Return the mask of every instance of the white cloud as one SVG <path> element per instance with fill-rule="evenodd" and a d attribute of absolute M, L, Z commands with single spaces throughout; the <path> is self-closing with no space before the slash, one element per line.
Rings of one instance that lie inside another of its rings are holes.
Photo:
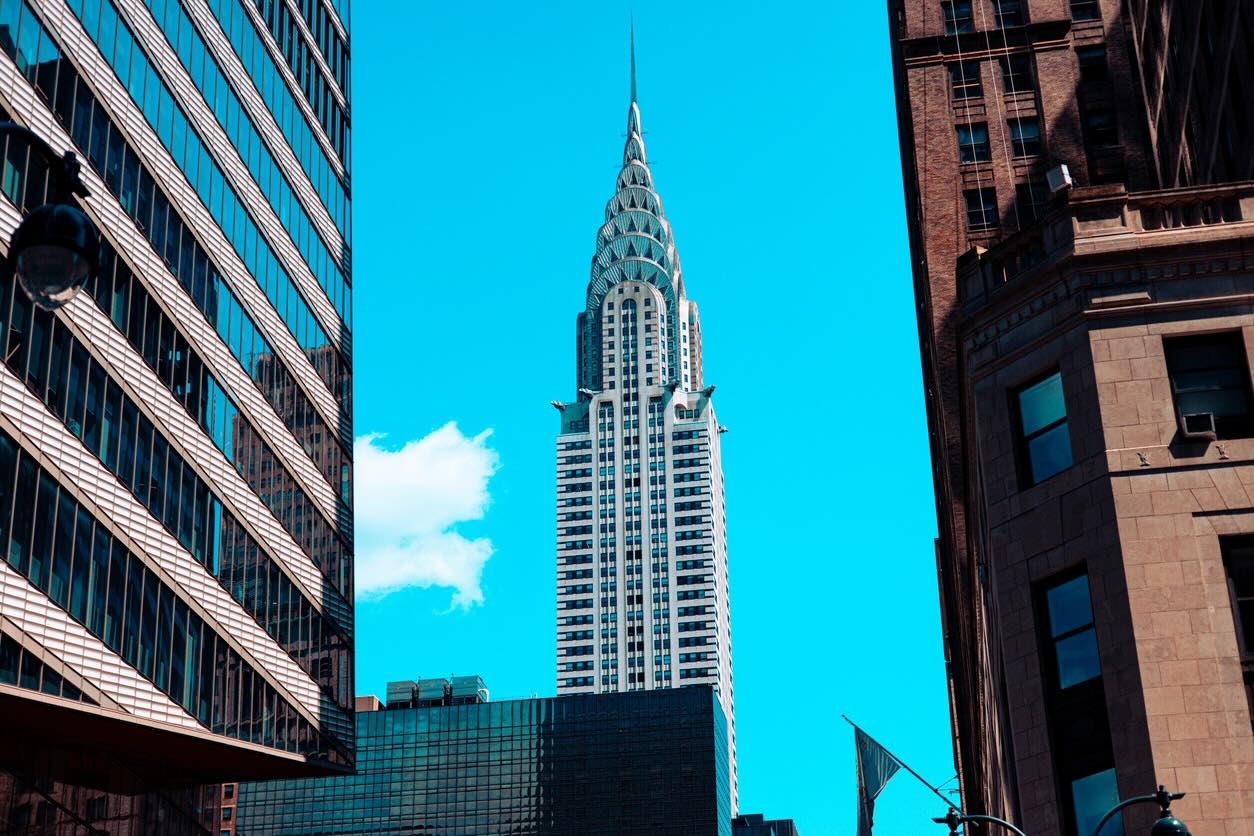
<path fill-rule="evenodd" d="M 488 538 L 468 539 L 456 530 L 457 523 L 482 519 L 490 501 L 488 482 L 499 466 L 498 453 L 486 445 L 491 429 L 469 438 L 452 421 L 422 438 L 409 441 L 398 449 L 385 449 L 380 443 L 385 436 L 375 433 L 357 438 L 354 447 L 356 546 L 356 583 L 359 596 L 376 600 L 402 588 L 439 586 L 453 589 L 451 607 L 467 608 L 484 600 L 480 582 L 485 563 L 494 552 Z"/>

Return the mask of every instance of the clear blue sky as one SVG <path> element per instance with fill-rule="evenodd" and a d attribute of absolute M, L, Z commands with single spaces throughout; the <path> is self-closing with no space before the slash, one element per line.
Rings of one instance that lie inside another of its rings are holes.
<path fill-rule="evenodd" d="M 358 691 L 381 695 L 388 679 L 480 672 L 497 698 L 554 693 L 554 399 L 574 398 L 574 324 L 583 302 L 593 244 L 620 161 L 627 104 L 627 21 L 635 13 L 641 106 L 652 168 L 682 257 L 689 294 L 701 305 L 707 382 L 717 383 L 727 494 L 741 809 L 796 819 L 804 836 L 856 833 L 853 742 L 843 711 L 936 783 L 953 775 L 933 551 L 935 531 L 884 2 L 753 2 L 412 3 L 357 0 L 353 12 L 356 432 L 386 434 L 375 449 L 395 450 L 455 421 L 461 446 L 495 451 L 496 467 L 483 495 L 419 525 L 439 531 L 359 531 L 359 539 L 422 539 L 425 561 L 444 544 L 490 551 L 476 596 L 440 583 L 440 567 L 417 573 L 417 584 L 358 604 Z M 876 836 L 934 832 L 943 805 L 902 771 L 880 798 Z M 386 491 L 405 503 L 409 474 Z"/>

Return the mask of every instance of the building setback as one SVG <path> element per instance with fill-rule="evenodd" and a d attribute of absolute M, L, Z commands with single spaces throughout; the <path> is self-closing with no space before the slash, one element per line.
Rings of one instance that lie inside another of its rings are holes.
<path fill-rule="evenodd" d="M 1074 0 L 889 0 L 905 188 L 937 500 L 939 577 L 957 760 L 966 812 L 1008 816 L 1028 833 L 1086 834 L 1114 800 L 1152 791 L 1159 782 L 1189 794 L 1173 808 L 1195 834 L 1243 832 L 1254 824 L 1252 700 L 1254 684 L 1254 553 L 1247 538 L 1254 530 L 1254 404 L 1250 363 L 1254 324 L 1248 305 L 1254 274 L 1247 250 L 1254 227 L 1254 137 L 1247 93 L 1254 69 L 1254 18 L 1247 3 Z M 1134 807 L 1123 814 L 1127 832 L 1147 832 L 1153 811 Z"/>
<path fill-rule="evenodd" d="M 444 682 L 439 700 L 433 696 L 441 680 L 389 683 L 387 708 L 373 710 L 359 697 L 357 720 L 358 764 L 356 775 L 240 784 L 235 819 L 237 836 L 351 836 L 380 833 L 397 834 L 456 833 L 465 836 L 652 833 L 680 836 L 731 836 L 726 722 L 716 695 L 707 687 L 489 702 L 480 688 Z"/>
<path fill-rule="evenodd" d="M 792 819 L 786 819 L 766 820 L 762 814 L 748 814 L 735 817 L 732 822 L 732 836 L 798 836 L 798 831 Z"/>
<path fill-rule="evenodd" d="M 0 832 L 218 833 L 216 802 L 193 787 L 229 778 L 338 773 L 354 767 L 352 570 L 347 0 L 259 4 L 235 0 L 8 0 L 0 5 L 0 118 L 17 122 L 80 158 L 90 196 L 79 202 L 104 239 L 100 271 L 72 302 L 52 313 L 33 306 L 7 268 L 0 277 L 0 715 Z M 45 202 L 49 171 L 22 138 L 5 140 L 0 223 L 6 242 L 24 212 Z"/>
<path fill-rule="evenodd" d="M 733 802 L 735 808 L 735 740 L 725 512 L 718 423 L 712 401 L 714 387 L 703 384 L 699 310 L 686 294 L 678 253 L 648 166 L 637 101 L 633 44 L 631 95 L 622 165 L 598 235 L 584 310 L 577 316 L 576 401 L 554 404 L 562 413 L 557 445 L 557 693 L 599 693 L 701 685 L 713 686 L 729 723 Z"/>

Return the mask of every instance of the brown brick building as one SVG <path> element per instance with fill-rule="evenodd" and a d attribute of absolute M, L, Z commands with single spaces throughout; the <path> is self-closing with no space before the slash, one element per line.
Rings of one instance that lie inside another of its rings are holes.
<path fill-rule="evenodd" d="M 1006 816 L 1031 834 L 1084 834 L 1116 799 L 1149 792 L 1159 783 L 1189 793 L 1174 809 L 1196 834 L 1254 834 L 1254 384 L 1254 134 L 1248 91 L 1254 88 L 1254 3 L 1109 0 L 890 0 L 901 143 L 938 511 L 938 563 L 956 750 L 965 810 Z M 1141 806 L 1124 814 L 1127 832 L 1147 832 L 1154 810 Z"/>

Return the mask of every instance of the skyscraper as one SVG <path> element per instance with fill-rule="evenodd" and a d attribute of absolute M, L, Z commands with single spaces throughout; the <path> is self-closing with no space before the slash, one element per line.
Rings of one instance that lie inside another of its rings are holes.
<path fill-rule="evenodd" d="M 229 0 L 4 0 L 0 6 L 0 117 L 14 120 L 82 159 L 89 196 L 79 202 L 103 236 L 101 268 L 75 300 L 53 313 L 34 307 L 6 267 L 0 283 L 0 831 L 69 832 L 107 820 L 109 832 L 190 833 L 219 824 L 199 819 L 182 788 L 220 780 L 340 772 L 353 767 L 350 258 L 347 0 L 296 3 Z M 20 136 L 5 142 L 0 225 L 8 230 L 47 198 L 48 167 Z"/>
<path fill-rule="evenodd" d="M 1247 252 L 1254 225 L 1254 132 L 1247 86 L 1254 73 L 1254 16 L 1248 3 L 1085 0 L 889 0 L 900 135 L 938 513 L 938 567 L 954 730 L 964 810 L 1010 817 L 1028 833 L 1088 834 L 1115 800 L 1152 791 L 1159 782 L 1189 795 L 1173 809 L 1198 832 L 1233 832 L 1254 825 L 1249 764 L 1254 762 L 1254 493 L 1253 319 L 1248 304 L 1254 278 Z M 1128 833 L 1146 832 L 1152 810 L 1133 808 L 1123 814 Z"/>
<path fill-rule="evenodd" d="M 560 403 L 561 427 L 557 442 L 557 693 L 595 693 L 701 685 L 713 685 L 728 719 L 734 794 L 734 731 L 725 510 L 719 447 L 721 431 L 712 405 L 713 386 L 703 385 L 700 322 L 696 303 L 688 299 L 673 237 L 648 165 L 637 98 L 633 38 L 630 100 L 622 165 L 597 238 L 584 310 L 577 316 L 576 402 Z"/>

